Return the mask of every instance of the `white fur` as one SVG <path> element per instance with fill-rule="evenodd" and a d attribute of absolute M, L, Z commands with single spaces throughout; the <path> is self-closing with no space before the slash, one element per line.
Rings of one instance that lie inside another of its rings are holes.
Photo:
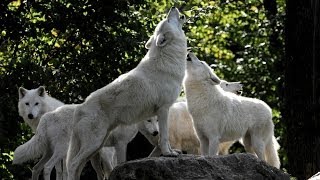
<path fill-rule="evenodd" d="M 99 154 L 100 156 L 103 164 L 104 178 L 104 179 L 108 179 L 109 176 L 111 172 L 117 164 L 117 161 L 115 147 L 111 146 L 113 147 L 107 147 L 101 148 L 100 152 L 99 150 Z"/>
<path fill-rule="evenodd" d="M 320 172 L 317 173 L 308 179 L 309 180 L 319 180 L 320 178 Z"/>
<path fill-rule="evenodd" d="M 200 146 L 200 144 L 193 125 L 193 121 L 187 109 L 186 102 L 178 102 L 173 104 L 169 111 L 169 115 L 168 119 L 169 123 L 169 135 L 170 143 L 173 148 L 182 150 L 192 154 L 198 154 L 200 153 L 198 149 Z"/>
<path fill-rule="evenodd" d="M 51 112 L 45 113 L 41 118 L 37 130 L 35 134 L 29 141 L 15 149 L 13 163 L 16 164 L 21 164 L 29 160 L 33 160 L 38 157 L 41 157 L 40 161 L 33 167 L 32 174 L 32 179 L 34 180 L 38 179 L 40 173 L 44 168 L 44 176 L 45 180 L 50 179 L 50 174 L 53 166 L 59 163 L 61 164 L 61 160 L 65 158 L 68 147 L 68 145 L 70 134 L 70 126 L 72 119 L 73 113 L 76 105 L 64 105 Z M 59 175 L 56 179 L 61 179 L 63 170 L 61 169 L 56 170 Z"/>
<path fill-rule="evenodd" d="M 37 157 L 41 157 L 40 161 L 33 167 L 32 172 L 32 180 L 38 180 L 40 172 L 44 169 L 44 179 L 49 180 L 50 176 L 53 166 L 63 163 L 64 167 L 60 169 L 56 169 L 58 175 L 56 179 L 62 179 L 62 174 L 65 180 L 67 178 L 65 162 L 66 155 L 68 147 L 68 144 L 70 137 L 71 124 L 73 115 L 76 105 L 64 105 L 51 112 L 44 114 L 40 120 L 36 133 L 29 141 L 15 149 L 13 163 L 16 164 L 21 164 L 29 160 L 33 160 Z M 102 169 L 95 169 L 97 172 L 98 179 L 102 179 L 103 175 L 102 173 Z"/>
<path fill-rule="evenodd" d="M 21 164 L 29 160 L 33 160 L 41 156 L 41 160 L 34 166 L 32 174 L 32 179 L 38 179 L 41 170 L 44 169 L 44 177 L 46 180 L 50 179 L 50 174 L 54 165 L 61 163 L 65 166 L 63 170 L 58 170 L 59 175 L 57 179 L 62 179 L 62 173 L 65 180 L 67 176 L 65 162 L 71 133 L 72 119 L 76 105 L 65 105 L 51 112 L 45 114 L 41 119 L 35 135 L 27 142 L 16 149 L 14 155 L 13 164 Z M 105 145 L 107 148 L 102 148 L 103 152 L 98 155 L 96 155 L 90 159 L 93 167 L 96 170 L 98 179 L 102 179 L 104 177 L 100 164 L 100 155 L 103 160 L 110 158 L 108 161 L 103 161 L 104 169 L 108 174 L 105 174 L 107 177 L 111 170 L 109 164 L 111 163 L 115 164 L 112 167 L 118 163 L 126 161 L 126 152 L 127 144 L 132 140 L 139 130 L 146 132 L 149 135 L 153 134 L 158 131 L 158 125 L 155 118 L 154 120 L 142 121 L 138 125 L 134 124 L 127 126 L 119 126 L 114 129 L 106 141 Z M 113 156 L 105 157 L 107 150 L 112 151 L 112 147 L 115 151 L 118 162 L 113 162 Z"/>
<path fill-rule="evenodd" d="M 30 127 L 31 128 L 33 132 L 35 132 L 39 123 L 40 118 L 46 113 L 52 111 L 61 106 L 65 104 L 58 100 L 47 95 L 44 86 L 41 86 L 36 89 L 34 89 L 28 90 L 22 87 L 20 87 L 18 91 L 19 97 L 18 108 L 19 114 Z M 60 173 L 62 170 L 61 164 L 57 164 L 55 168 L 56 168 L 56 177 L 58 178 L 62 178 Z M 38 138 L 37 140 L 33 140 L 33 142 L 36 142 L 40 140 Z M 34 156 L 38 154 L 32 154 Z M 19 161 L 18 158 L 17 161 Z"/>
<path fill-rule="evenodd" d="M 186 102 L 176 102 L 170 107 L 169 112 L 168 118 L 169 134 L 169 138 L 170 144 L 172 148 L 181 150 L 191 154 L 199 154 L 200 143 L 195 131 L 192 118 L 187 109 Z M 153 139 L 148 141 L 156 147 L 154 149 L 149 156 L 154 157 L 160 156 L 161 152 L 158 146 L 157 145 L 157 139 Z"/>
<path fill-rule="evenodd" d="M 234 94 L 241 95 L 241 93 L 243 85 L 239 82 L 228 82 L 224 80 L 221 80 L 221 81 L 220 85 L 223 90 L 234 93 Z"/>
<path fill-rule="evenodd" d="M 58 107 L 63 106 L 61 105 L 65 104 L 58 100 L 47 95 L 47 94 L 44 87 L 40 86 L 39 88 L 35 89 L 28 90 L 22 87 L 20 87 L 18 91 L 19 95 L 19 100 L 18 104 L 19 114 L 24 120 L 31 128 L 33 132 L 35 132 L 38 125 L 40 119 L 42 115 L 46 113 L 56 109 Z"/>
<path fill-rule="evenodd" d="M 195 131 L 193 123 L 192 117 L 188 111 L 187 107 L 187 103 L 183 101 L 174 103 L 170 108 L 168 117 L 169 129 L 169 140 L 172 148 L 181 150 L 191 154 L 200 154 L 200 143 Z M 237 93 L 242 90 L 242 84 L 239 82 L 228 82 L 223 79 L 224 84 L 222 85 L 220 84 L 223 90 L 235 93 Z M 228 154 L 229 147 L 235 142 L 233 141 L 229 142 L 219 143 L 219 154 Z M 154 149 L 150 156 L 159 156 L 160 154 L 159 149 Z M 157 146 L 156 140 L 152 139 L 153 140 L 149 140 L 153 145 Z"/>
<path fill-rule="evenodd" d="M 126 161 L 126 153 L 127 145 L 136 135 L 138 131 L 144 135 L 148 139 L 157 136 L 159 129 L 157 119 L 154 117 L 147 120 L 140 122 L 136 124 L 128 125 L 121 125 L 114 129 L 108 138 L 106 143 L 103 145 L 106 146 L 99 151 L 100 155 L 103 160 L 103 166 L 105 177 L 108 177 L 113 168 L 117 165 L 121 163 Z"/>
<path fill-rule="evenodd" d="M 183 78 L 184 77 L 187 51 L 187 45 L 186 38 L 182 29 L 182 25 L 184 21 L 179 18 L 179 10 L 173 7 L 166 18 L 159 23 L 152 37 L 151 43 L 148 44 L 149 51 L 136 68 L 118 78 L 106 86 L 92 93 L 87 97 L 85 102 L 77 107 L 74 114 L 74 123 L 67 158 L 68 180 L 79 179 L 83 167 L 92 155 L 98 151 L 103 146 L 103 142 L 113 129 L 120 124 L 131 124 L 148 118 L 157 115 L 159 120 L 160 140 L 160 146 L 164 155 L 178 155 L 171 148 L 168 140 L 167 117 L 169 108 L 177 98 L 180 92 Z"/>
<path fill-rule="evenodd" d="M 171 146 L 175 149 L 180 149 L 187 152 L 189 154 L 200 154 L 200 142 L 195 130 L 192 117 L 188 111 L 186 102 L 176 102 L 178 103 L 174 103 L 172 107 L 170 108 L 168 120 L 169 124 L 169 137 Z M 233 141 L 229 142 L 219 143 L 219 154 L 228 154 L 229 147 L 235 142 Z"/>
<path fill-rule="evenodd" d="M 232 93 L 223 91 L 219 85 L 221 81 L 206 63 L 199 60 L 193 53 L 188 53 L 192 60 L 187 62 L 187 72 L 184 83 L 188 106 L 188 109 L 193 118 L 196 131 L 200 140 L 201 154 L 206 155 L 216 155 L 218 151 L 218 146 L 220 142 L 232 141 L 243 137 L 243 141 L 247 152 L 256 153 L 259 158 L 278 168 L 280 167 L 280 163 L 277 151 L 274 144 L 274 126 L 272 120 L 272 114 L 271 109 L 267 104 L 260 100 L 236 95 Z"/>

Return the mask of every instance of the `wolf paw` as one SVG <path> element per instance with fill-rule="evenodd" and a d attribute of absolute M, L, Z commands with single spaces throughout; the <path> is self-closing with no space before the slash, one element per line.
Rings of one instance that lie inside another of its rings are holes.
<path fill-rule="evenodd" d="M 180 151 L 172 150 L 169 152 L 163 153 L 162 156 L 167 157 L 176 157 L 180 154 L 182 154 L 178 152 Z"/>
<path fill-rule="evenodd" d="M 173 152 L 177 152 L 178 154 L 182 154 L 182 150 L 176 149 L 172 149 Z"/>
<path fill-rule="evenodd" d="M 177 157 L 179 154 L 175 152 L 176 153 L 168 153 L 161 155 L 164 157 Z"/>

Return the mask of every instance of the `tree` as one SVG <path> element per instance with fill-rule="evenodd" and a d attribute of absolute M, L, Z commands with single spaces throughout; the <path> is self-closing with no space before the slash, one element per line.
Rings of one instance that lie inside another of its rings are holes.
<path fill-rule="evenodd" d="M 319 0 L 305 1 L 301 0 L 293 1 L 287 0 L 287 18 L 285 26 L 286 36 L 285 80 L 283 116 L 284 121 L 286 125 L 285 148 L 287 152 L 288 160 L 288 172 L 300 179 L 306 179 L 320 170 L 320 136 L 319 132 L 320 126 L 320 105 L 319 107 L 320 91 L 319 89 L 320 85 L 319 63 L 320 55 L 320 5 Z"/>

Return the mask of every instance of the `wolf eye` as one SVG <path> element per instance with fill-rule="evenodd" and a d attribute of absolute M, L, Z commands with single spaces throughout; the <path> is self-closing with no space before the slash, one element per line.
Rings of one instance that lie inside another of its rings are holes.
<path fill-rule="evenodd" d="M 35 103 L 36 107 L 39 103 L 37 102 Z"/>
<path fill-rule="evenodd" d="M 151 120 L 147 120 L 147 122 L 151 122 Z"/>
<path fill-rule="evenodd" d="M 28 106 L 30 104 L 28 103 L 24 103 Z"/>
<path fill-rule="evenodd" d="M 226 84 L 227 87 L 229 84 Z"/>

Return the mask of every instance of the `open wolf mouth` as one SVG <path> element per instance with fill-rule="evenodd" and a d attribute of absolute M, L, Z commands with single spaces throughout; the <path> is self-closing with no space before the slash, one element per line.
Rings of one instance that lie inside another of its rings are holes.
<path fill-rule="evenodd" d="M 242 90 L 240 90 L 236 91 L 237 96 L 238 95 L 241 95 L 242 94 Z"/>

